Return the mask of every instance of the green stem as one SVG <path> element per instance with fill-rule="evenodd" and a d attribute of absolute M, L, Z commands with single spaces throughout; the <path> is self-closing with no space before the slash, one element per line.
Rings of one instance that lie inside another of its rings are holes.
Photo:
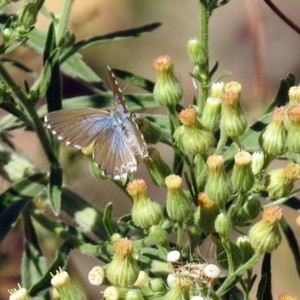
<path fill-rule="evenodd" d="M 243 265 L 238 268 L 237 270 L 230 274 L 228 276 L 221 286 L 220 287 L 216 292 L 216 295 L 220 297 L 225 294 L 225 293 L 232 284 L 236 279 L 237 277 L 242 275 L 246 270 L 252 268 L 258 261 L 262 253 L 258 251 L 255 252 L 255 253 L 249 261 Z"/>
<path fill-rule="evenodd" d="M 56 37 L 56 44 L 58 45 L 60 41 L 64 36 L 65 32 L 68 22 L 71 9 L 72 5 L 74 0 L 63 0 L 63 5 L 57 28 Z"/>
<path fill-rule="evenodd" d="M 6 70 L 4 66 L 0 60 L 0 74 L 2 78 L 6 83 L 10 87 L 21 103 L 31 118 L 33 124 L 33 128 L 34 128 L 38 136 L 45 153 L 50 163 L 58 163 L 58 162 L 47 134 L 46 134 L 43 123 L 37 113 L 35 109 L 27 99 L 26 95 L 22 91 L 21 89 L 15 82 Z"/>
<path fill-rule="evenodd" d="M 174 127 L 174 129 L 178 128 L 180 125 L 180 124 L 177 114 L 176 110 L 175 105 L 170 105 L 172 106 L 168 106 L 168 107 L 170 118 Z"/>
<path fill-rule="evenodd" d="M 200 0 L 200 39 L 202 47 L 201 52 L 202 50 L 202 56 L 206 58 L 206 59 L 205 63 L 201 66 L 200 74 L 201 80 L 200 85 L 201 83 L 201 88 L 199 91 L 199 108 L 200 112 L 202 112 L 208 95 L 208 90 L 210 78 L 209 77 L 209 31 L 208 33 L 209 25 L 209 12 L 208 5 L 209 1 L 205 0 Z"/>
<path fill-rule="evenodd" d="M 182 221 L 178 221 L 177 239 L 177 245 L 178 249 L 181 249 L 182 248 L 183 236 L 183 223 Z"/>
<path fill-rule="evenodd" d="M 227 238 L 223 239 L 222 240 L 222 244 L 226 252 L 228 264 L 228 267 L 229 273 L 233 273 L 234 271 L 234 267 L 232 254 L 232 248 L 230 242 L 231 241 Z"/>

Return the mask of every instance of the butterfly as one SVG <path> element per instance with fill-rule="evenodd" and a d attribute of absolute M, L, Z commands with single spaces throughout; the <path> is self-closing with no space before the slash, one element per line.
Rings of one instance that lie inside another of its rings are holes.
<path fill-rule="evenodd" d="M 102 110 L 94 108 L 85 108 L 62 110 L 51 112 L 46 115 L 44 119 L 47 127 L 58 139 L 64 141 L 66 145 L 76 149 L 81 149 L 84 154 L 90 153 L 92 158 L 95 163 L 102 171 L 103 175 L 116 180 L 126 177 L 137 170 L 137 161 L 136 156 L 143 158 L 148 158 L 147 146 L 144 140 L 143 136 L 134 119 L 134 114 L 129 111 L 126 105 L 124 97 L 121 90 L 111 69 L 107 66 L 109 79 L 114 98 L 109 111 Z"/>

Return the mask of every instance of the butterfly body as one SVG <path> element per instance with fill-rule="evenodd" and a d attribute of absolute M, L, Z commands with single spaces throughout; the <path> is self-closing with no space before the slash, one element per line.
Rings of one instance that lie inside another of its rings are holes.
<path fill-rule="evenodd" d="M 47 126 L 60 140 L 64 141 L 67 145 L 76 149 L 81 149 L 84 154 L 90 153 L 95 163 L 102 171 L 104 175 L 114 179 L 119 179 L 125 177 L 130 173 L 135 172 L 137 168 L 137 163 L 136 156 L 143 158 L 148 157 L 147 147 L 143 137 L 125 103 L 124 98 L 114 76 L 108 66 L 108 71 L 113 93 L 115 97 L 115 101 L 112 104 L 110 112 L 93 108 L 74 109 L 55 111 L 50 113 L 45 116 L 45 122 Z"/>

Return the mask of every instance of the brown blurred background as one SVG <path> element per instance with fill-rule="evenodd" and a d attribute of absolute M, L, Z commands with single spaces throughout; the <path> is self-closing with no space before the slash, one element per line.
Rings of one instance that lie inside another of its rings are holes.
<path fill-rule="evenodd" d="M 158 21 L 163 23 L 160 28 L 141 38 L 95 47 L 82 53 L 84 60 L 102 78 L 106 78 L 106 66 L 127 70 L 153 80 L 156 78 L 151 61 L 158 56 L 166 54 L 172 57 L 176 72 L 184 88 L 184 102 L 186 106 L 192 103 L 193 96 L 197 94 L 189 74 L 193 67 L 187 56 L 186 49 L 187 40 L 199 35 L 199 24 L 198 1 L 158 0 L 147 1 L 133 0 L 74 0 L 69 26 L 78 40 L 139 26 Z M 255 120 L 275 95 L 281 78 L 292 72 L 299 78 L 300 74 L 300 36 L 279 19 L 263 1 L 255 0 L 232 1 L 212 14 L 210 25 L 210 57 L 211 67 L 217 59 L 220 63 L 216 78 L 223 69 L 231 70 L 232 75 L 223 79 L 225 81 L 238 80 L 243 85 L 242 103 L 250 123 Z M 114 215 L 117 219 L 123 212 L 129 213 L 130 203 L 112 183 L 96 181 L 89 173 L 86 161 L 83 161 L 81 170 L 69 186 L 101 209 L 111 200 L 115 203 Z M 20 232 L 15 228 L 0 249 L 0 253 L 9 255 L 12 263 L 0 267 L 0 299 L 8 299 L 7 288 L 14 288 L 20 280 L 19 275 L 22 246 L 19 238 Z M 283 244 L 272 256 L 278 267 L 272 271 L 275 279 L 273 288 L 275 300 L 281 292 L 288 291 L 300 296 L 300 290 L 297 276 L 289 249 Z M 15 142 L 43 169 L 48 170 L 39 145 L 33 133 L 16 132 Z M 72 271 L 81 283 L 86 281 L 88 271 L 96 264 L 95 259 L 87 258 L 82 265 L 77 265 L 79 253 L 75 251 L 69 262 Z M 296 0 L 274 1 L 288 17 L 300 26 L 300 2 Z M 14 53 L 14 57 L 37 71 L 41 69 L 41 57 L 25 48 Z M 153 187 L 150 183 L 144 166 L 140 166 L 136 176 L 146 178 L 151 196 L 163 203 L 165 194 L 163 190 Z M 46 0 L 46 5 L 49 11 L 59 14 L 62 0 Z M 299 229 L 294 226 L 296 214 L 284 207 L 283 212 L 299 237 Z M 99 299 L 99 290 L 87 285 L 88 299 Z M 163 157 L 170 163 L 170 157 L 167 147 L 159 146 Z M 41 16 L 38 24 L 41 29 L 47 30 L 47 20 Z M 15 76 L 21 84 L 24 79 L 24 75 L 14 71 Z M 10 9 L 19 9 L 19 2 Z M 124 82 L 120 81 L 120 85 L 125 86 Z M 67 88 L 72 90 L 72 85 Z M 2 277 L 4 272 L 6 279 Z"/>

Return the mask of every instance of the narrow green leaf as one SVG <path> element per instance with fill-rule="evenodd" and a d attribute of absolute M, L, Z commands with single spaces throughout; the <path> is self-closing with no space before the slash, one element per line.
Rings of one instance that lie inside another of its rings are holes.
<path fill-rule="evenodd" d="M 78 42 L 75 44 L 73 46 L 70 50 L 62 54 L 61 60 L 63 61 L 73 55 L 73 54 L 88 48 L 102 44 L 108 44 L 106 43 L 121 41 L 134 38 L 145 35 L 147 33 L 157 28 L 162 24 L 158 22 L 150 24 L 144 26 L 115 32 L 101 36 L 98 36 L 94 37 Z"/>
<path fill-rule="evenodd" d="M 69 241 L 66 241 L 56 252 L 55 256 L 51 264 L 44 274 L 43 275 L 38 282 L 36 282 L 30 287 L 28 291 L 30 295 L 30 296 L 34 297 L 35 296 L 40 292 L 50 287 L 51 286 L 50 282 L 52 277 L 50 273 L 55 274 L 58 269 L 59 271 L 59 268 L 64 269 L 67 263 L 69 253 L 73 246 Z"/>
<path fill-rule="evenodd" d="M 25 237 L 24 250 L 22 260 L 22 286 L 29 287 L 36 282 L 40 280 L 45 273 L 47 269 L 46 259 L 43 254 L 39 245 L 37 235 L 34 228 L 32 223 L 31 218 L 28 212 L 24 211 L 23 216 L 24 227 Z"/>
<path fill-rule="evenodd" d="M 209 78 L 213 78 L 212 77 L 217 70 L 219 66 L 219 62 L 217 60 L 215 64 L 209 73 Z"/>
<path fill-rule="evenodd" d="M 29 75 L 32 75 L 30 76 L 34 77 L 36 76 L 36 72 L 35 72 L 27 67 L 27 66 L 22 63 L 10 58 L 8 58 L 2 57 L 1 59 L 3 63 L 13 66 L 23 71 Z"/>
<path fill-rule="evenodd" d="M 256 295 L 256 299 L 259 300 L 263 300 L 268 299 L 270 298 L 265 297 L 265 291 L 268 279 L 266 274 L 263 274 L 261 277 L 261 278 L 259 282 L 258 289 Z M 272 299 L 271 297 L 270 300 Z"/>
<path fill-rule="evenodd" d="M 23 197 L 23 199 L 11 203 L 8 207 L 4 209 L 0 215 L 0 229 L 1 227 L 0 234 L 0 244 L 9 232 L 14 226 L 20 214 L 26 206 L 32 199 L 32 197 Z"/>
<path fill-rule="evenodd" d="M 113 205 L 110 201 L 105 207 L 103 219 L 103 223 L 108 236 L 110 237 L 116 232 L 113 225 L 112 218 Z"/>
<path fill-rule="evenodd" d="M 260 299 L 265 299 L 272 300 L 272 283 L 271 264 L 271 254 L 269 253 L 265 253 L 262 264 L 261 271 L 261 279 L 259 283 L 258 289 L 258 293 L 263 297 Z M 265 275 L 265 278 L 262 282 L 262 279 Z"/>
<path fill-rule="evenodd" d="M 291 252 L 292 252 L 296 268 L 299 278 L 300 276 L 300 255 L 299 246 L 296 238 L 294 233 L 292 229 L 283 216 L 280 220 L 280 225 L 286 238 L 288 243 L 290 247 Z"/>
<path fill-rule="evenodd" d="M 63 179 L 63 176 L 61 167 L 56 165 L 51 165 L 50 169 L 49 186 L 49 196 L 52 209 L 55 215 L 57 215 L 60 213 L 61 205 L 61 191 Z"/>
<path fill-rule="evenodd" d="M 112 69 L 113 72 L 115 76 L 120 78 L 131 83 L 132 84 L 149 92 L 152 93 L 154 88 L 154 82 L 151 81 L 135 74 L 122 70 L 116 69 Z"/>

